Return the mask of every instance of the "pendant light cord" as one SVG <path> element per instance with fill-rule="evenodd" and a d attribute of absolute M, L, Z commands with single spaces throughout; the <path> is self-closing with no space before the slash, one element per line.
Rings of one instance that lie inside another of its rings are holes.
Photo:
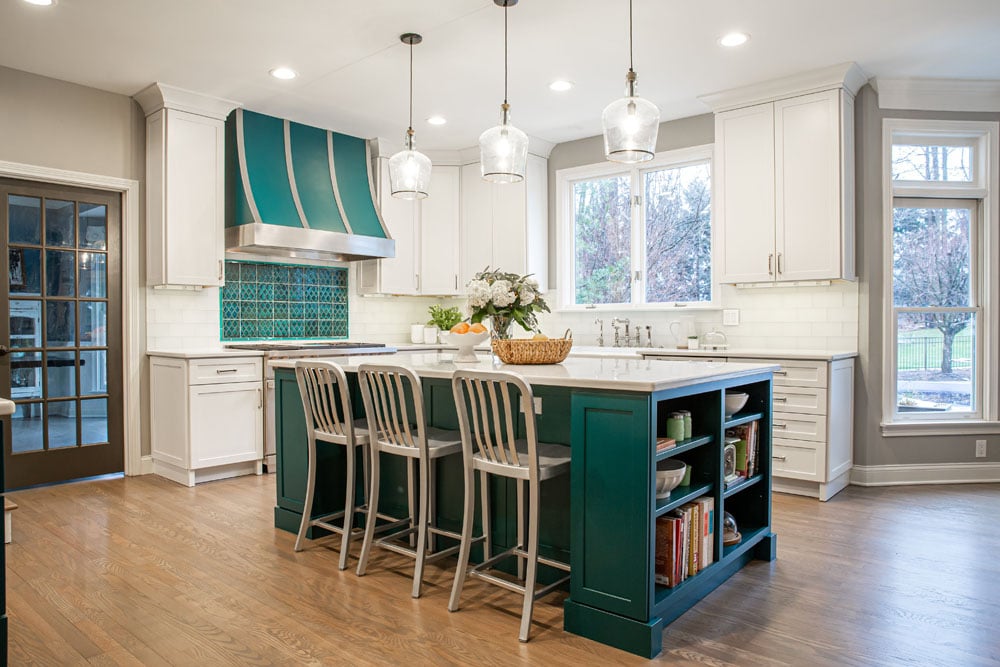
<path fill-rule="evenodd" d="M 411 39 L 409 46 L 410 48 L 410 65 L 409 98 L 409 124 L 408 129 L 412 132 L 413 101 L 413 43 Z"/>
<path fill-rule="evenodd" d="M 630 71 L 634 71 L 633 64 L 633 0 L 629 0 L 629 40 L 630 62 Z"/>
<path fill-rule="evenodd" d="M 506 3 L 504 6 L 504 104 L 508 104 L 508 6 Z"/>

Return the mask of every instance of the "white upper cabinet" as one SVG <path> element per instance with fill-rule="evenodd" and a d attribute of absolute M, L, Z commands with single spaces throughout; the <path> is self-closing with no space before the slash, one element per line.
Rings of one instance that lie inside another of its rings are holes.
<path fill-rule="evenodd" d="M 548 267 L 548 216 L 547 159 L 529 154 L 525 181 L 517 184 L 495 184 L 483 181 L 478 162 L 459 166 L 434 164 L 427 198 L 418 202 L 394 199 L 388 193 L 388 160 L 378 157 L 380 189 L 380 213 L 396 245 L 396 258 L 360 262 L 358 272 L 360 294 L 459 296 L 466 294 L 465 286 L 477 272 L 489 267 L 520 274 L 534 274 L 543 290 L 547 289 Z"/>
<path fill-rule="evenodd" d="M 774 230 L 775 212 L 774 189 L 774 113 L 772 104 L 764 104 L 721 114 L 716 117 L 715 182 L 715 212 L 723 259 L 722 282 L 753 282 L 774 280 Z"/>
<path fill-rule="evenodd" d="M 482 181 L 479 163 L 462 166 L 462 272 L 459 284 L 464 285 L 486 267 L 521 274 L 533 274 L 543 291 L 547 290 L 548 274 L 548 191 L 547 160 L 534 155 L 528 155 L 526 179 L 518 184 L 495 184 Z"/>
<path fill-rule="evenodd" d="M 434 295 L 455 295 L 459 293 L 460 249 L 460 195 L 461 169 L 457 166 L 435 166 L 432 172 L 428 198 L 422 201 L 419 287 L 422 293 Z"/>
<path fill-rule="evenodd" d="M 379 200 L 380 212 L 390 234 L 396 244 L 396 257 L 359 262 L 359 289 L 362 294 L 429 295 L 453 295 L 458 293 L 460 193 L 460 167 L 434 164 L 427 198 L 423 200 L 408 200 L 392 197 L 389 191 L 388 159 L 379 158 Z"/>
<path fill-rule="evenodd" d="M 222 270 L 224 254 L 224 120 L 236 103 L 209 97 L 160 84 L 154 84 L 137 94 L 136 98 L 146 113 L 146 148 L 147 192 L 146 196 L 147 284 L 151 286 L 220 286 L 223 282 Z"/>
<path fill-rule="evenodd" d="M 380 213 L 390 235 L 395 242 L 396 257 L 362 262 L 363 269 L 376 272 L 374 292 L 392 294 L 413 295 L 418 293 L 417 274 L 420 205 L 418 201 L 391 197 L 389 185 L 388 160 L 378 159 L 379 169 L 378 189 Z"/>
<path fill-rule="evenodd" d="M 725 283 L 783 282 L 854 279 L 854 95 L 864 80 L 857 67 L 847 63 L 787 82 L 802 87 L 802 95 L 788 91 L 780 97 L 774 92 L 785 90 L 776 84 L 758 87 L 773 96 L 765 103 L 739 105 L 739 100 L 753 100 L 755 88 L 716 94 L 702 99 L 721 111 L 716 114 L 715 213 L 721 259 L 721 281 Z"/>

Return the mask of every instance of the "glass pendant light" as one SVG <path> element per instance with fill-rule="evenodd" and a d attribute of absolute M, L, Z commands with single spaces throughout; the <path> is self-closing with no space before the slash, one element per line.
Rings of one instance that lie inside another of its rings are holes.
<path fill-rule="evenodd" d="M 636 95 L 636 82 L 637 76 L 633 68 L 632 9 L 632 0 L 629 0 L 629 36 L 630 66 L 626 76 L 626 84 L 625 97 L 612 102 L 604 109 L 602 119 L 606 158 L 611 161 L 630 164 L 649 160 L 654 158 L 660 114 L 658 107 L 651 102 Z"/>
<path fill-rule="evenodd" d="M 409 125 L 404 140 L 404 149 L 393 155 L 389 161 L 389 172 L 390 190 L 393 197 L 412 200 L 426 198 L 428 194 L 432 165 L 428 157 L 414 149 L 414 131 L 412 127 L 413 107 L 413 46 L 422 42 L 422 36 L 414 33 L 404 33 L 399 39 L 410 47 Z"/>
<path fill-rule="evenodd" d="M 527 155 L 528 137 L 524 132 L 510 124 L 510 107 L 507 97 L 507 8 L 517 4 L 518 0 L 494 0 L 495 4 L 504 8 L 504 100 L 501 106 L 499 125 L 484 131 L 479 138 L 481 172 L 484 180 L 499 183 L 517 183 L 524 179 Z"/>

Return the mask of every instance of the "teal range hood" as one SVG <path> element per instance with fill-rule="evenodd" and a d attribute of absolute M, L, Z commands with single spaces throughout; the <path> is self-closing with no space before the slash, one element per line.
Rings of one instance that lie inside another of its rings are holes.
<path fill-rule="evenodd" d="M 378 211 L 369 167 L 370 153 L 368 143 L 362 139 L 237 108 L 228 118 L 226 124 L 226 253 L 242 253 L 300 259 L 351 261 L 395 256 L 395 246 Z"/>

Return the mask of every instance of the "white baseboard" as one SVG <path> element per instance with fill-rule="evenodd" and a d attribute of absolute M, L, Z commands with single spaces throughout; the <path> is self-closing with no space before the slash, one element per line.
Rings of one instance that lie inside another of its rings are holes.
<path fill-rule="evenodd" d="M 153 466 L 153 460 L 151 455 L 143 455 L 140 460 L 140 468 L 138 474 L 143 475 L 152 474 L 154 469 Z"/>
<path fill-rule="evenodd" d="M 851 473 L 851 485 L 867 486 L 918 485 L 1000 482 L 1000 463 L 948 463 L 922 465 L 900 464 L 873 466 L 853 466 Z"/>

